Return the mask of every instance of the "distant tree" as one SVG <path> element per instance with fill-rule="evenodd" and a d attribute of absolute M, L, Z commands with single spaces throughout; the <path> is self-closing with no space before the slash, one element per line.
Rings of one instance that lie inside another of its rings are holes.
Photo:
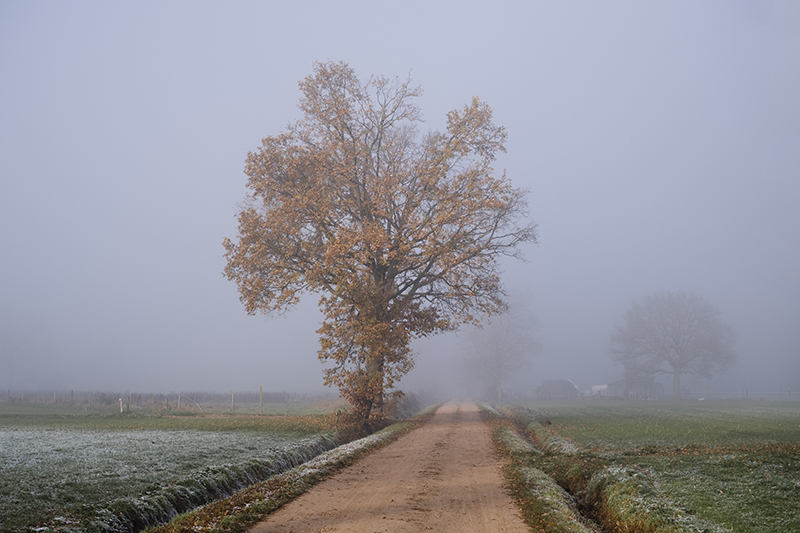
<path fill-rule="evenodd" d="M 616 326 L 610 340 L 608 351 L 612 359 L 624 366 L 626 376 L 633 377 L 663 373 L 673 374 L 673 398 L 680 398 L 680 374 L 691 374 L 709 378 L 714 373 L 723 370 L 736 359 L 733 349 L 734 334 L 731 328 L 719 319 L 719 311 L 702 296 L 692 292 L 678 291 L 663 291 L 633 303 L 625 315 L 624 324 Z"/>
<path fill-rule="evenodd" d="M 446 133 L 432 132 L 419 138 L 416 127 L 422 116 L 413 101 L 422 91 L 405 83 L 377 76 L 362 84 L 347 63 L 315 63 L 313 74 L 300 83 L 302 119 L 279 135 L 266 137 L 257 151 L 247 155 L 246 170 L 250 192 L 239 217 L 238 243 L 225 238 L 226 277 L 236 283 L 247 312 L 272 314 L 294 306 L 304 292 L 318 293 L 325 318 L 320 329 L 320 360 L 332 365 L 325 369 L 325 384 L 336 386 L 353 407 L 359 422 L 365 427 L 374 408 L 382 406 L 385 392 L 413 367 L 411 339 L 453 329 L 505 309 L 497 261 L 500 256 L 520 257 L 522 244 L 536 241 L 536 224 L 527 221 L 526 191 L 514 188 L 503 173 L 497 177 L 492 166 L 497 152 L 504 152 L 505 129 L 492 123 L 492 109 L 475 97 L 469 105 L 447 114 Z"/>
<path fill-rule="evenodd" d="M 470 381 L 479 385 L 497 401 L 502 402 L 502 390 L 504 382 L 515 373 L 531 363 L 532 358 L 541 353 L 541 344 L 535 333 L 536 319 L 530 307 L 528 297 L 512 297 L 508 310 L 504 313 L 491 317 L 486 325 L 473 329 L 464 335 L 463 350 L 467 376 Z"/>

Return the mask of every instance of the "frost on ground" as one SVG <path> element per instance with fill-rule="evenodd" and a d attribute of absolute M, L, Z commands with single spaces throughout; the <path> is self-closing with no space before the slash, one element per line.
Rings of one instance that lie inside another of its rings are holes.
<path fill-rule="evenodd" d="M 632 524 L 640 524 L 658 531 L 675 528 L 675 530 L 687 533 L 730 533 L 731 530 L 698 517 L 673 502 L 657 485 L 652 472 L 630 466 L 612 465 L 595 474 L 590 481 L 587 492 L 588 500 L 601 510 L 608 522 L 613 523 L 620 521 Z"/>
<path fill-rule="evenodd" d="M 589 450 L 560 437 L 534 420 L 531 411 L 517 408 L 502 408 L 501 412 L 514 423 L 522 435 L 505 426 L 497 435 L 498 444 L 512 452 L 509 477 L 513 488 L 520 497 L 521 503 L 537 527 L 555 531 L 592 531 L 595 525 L 588 517 L 607 530 L 698 533 L 728 533 L 732 530 L 705 519 L 674 501 L 661 489 L 652 470 L 638 468 L 625 464 L 608 464 L 609 455 L 602 450 Z M 534 442 L 539 449 L 534 451 L 523 435 Z M 581 515 L 579 508 L 587 513 L 587 518 Z M 614 457 L 626 461 L 626 457 Z"/>
<path fill-rule="evenodd" d="M 716 455 L 696 455 L 692 456 L 668 455 L 638 458 L 638 462 L 647 466 L 654 471 L 661 484 L 674 500 L 689 502 L 695 510 L 714 520 L 727 522 L 735 531 L 800 531 L 800 508 L 797 504 L 800 493 L 800 457 L 798 447 L 784 446 L 773 446 L 765 450 L 751 450 L 747 453 Z"/>
<path fill-rule="evenodd" d="M 25 428 L 0 430 L 0 525 L 0 529 L 16 529 L 50 521 L 53 528 L 76 523 L 78 516 L 86 514 L 86 506 L 107 509 L 99 513 L 107 518 L 114 513 L 113 507 L 140 508 L 144 513 L 161 514 L 176 500 L 203 500 L 206 492 L 224 493 L 232 487 L 250 479 L 260 471 L 267 472 L 276 460 L 276 453 L 308 457 L 300 448 L 312 448 L 318 453 L 333 446 L 333 441 L 311 445 L 307 439 L 299 444 L 297 435 L 242 431 L 218 432 L 183 430 L 164 431 L 152 430 L 122 431 Z M 150 501 L 140 499 L 143 494 L 151 494 Z M 212 467 L 207 465 L 229 465 Z"/>
<path fill-rule="evenodd" d="M 521 470 L 527 491 L 535 498 L 541 508 L 540 513 L 546 523 L 554 526 L 558 523 L 558 530 L 567 533 L 594 533 L 599 531 L 582 519 L 577 507 L 575 500 L 546 474 L 542 471 L 534 468 L 522 468 Z"/>
<path fill-rule="evenodd" d="M 547 430 L 539 421 L 541 415 L 534 415 L 531 411 L 524 409 L 515 407 L 503 406 L 500 410 L 501 414 L 512 421 L 519 426 L 525 429 L 525 431 L 539 446 L 542 450 L 569 455 L 574 455 L 580 452 L 581 448 L 573 442 L 554 432 Z"/>
<path fill-rule="evenodd" d="M 204 468 L 168 487 L 151 492 L 136 498 L 121 498 L 92 513 L 92 517 L 85 522 L 84 529 L 90 532 L 119 532 L 132 533 L 167 522 L 177 515 L 209 502 L 232 495 L 238 490 L 300 465 L 336 445 L 334 438 L 321 436 L 307 439 L 273 451 L 261 458 L 249 460 L 245 463 Z"/>
<path fill-rule="evenodd" d="M 321 454 L 305 463 L 247 488 L 229 497 L 215 502 L 179 517 L 164 526 L 153 529 L 153 533 L 161 533 L 191 530 L 196 532 L 207 531 L 223 532 L 228 531 L 241 531 L 254 524 L 304 492 L 321 480 L 326 478 L 363 453 L 396 439 L 412 426 L 407 423 L 399 423 L 364 438 L 344 444 Z M 419 416 L 427 413 L 423 411 Z"/>
<path fill-rule="evenodd" d="M 542 452 L 527 440 L 523 438 L 515 432 L 509 431 L 502 431 L 500 434 L 500 438 L 504 446 L 511 451 L 525 453 L 534 453 L 541 454 Z"/>
<path fill-rule="evenodd" d="M 514 408 L 535 418 L 552 420 L 551 432 L 555 431 L 581 446 L 581 457 L 598 459 L 596 464 L 619 463 L 649 472 L 669 503 L 681 512 L 678 523 L 686 522 L 688 515 L 703 518 L 740 533 L 772 533 L 778 531 L 800 531 L 800 429 L 800 402 L 721 401 L 717 402 L 633 402 L 608 400 L 603 402 L 539 403 Z"/>
<path fill-rule="evenodd" d="M 598 531 L 592 523 L 581 515 L 574 497 L 568 493 L 543 471 L 533 467 L 523 466 L 515 462 L 508 467 L 509 480 L 519 497 L 519 502 L 526 510 L 530 520 L 535 521 L 537 526 L 546 530 L 567 533 L 594 533 Z M 498 444 L 508 452 L 515 454 L 541 454 L 542 452 L 510 428 L 498 426 L 495 433 Z"/>

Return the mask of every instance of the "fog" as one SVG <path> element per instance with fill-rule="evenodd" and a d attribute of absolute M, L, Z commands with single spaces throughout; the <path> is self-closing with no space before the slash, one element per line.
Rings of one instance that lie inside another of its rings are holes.
<path fill-rule="evenodd" d="M 486 2 L 1 2 L 0 16 L 0 388 L 18 390 L 258 390 L 322 391 L 322 367 L 316 357 L 319 315 L 313 295 L 284 317 L 247 316 L 233 284 L 223 277 L 223 237 L 235 237 L 237 204 L 245 197 L 244 158 L 262 139 L 300 118 L 298 82 L 311 73 L 313 61 L 346 60 L 364 80 L 373 74 L 411 78 L 426 91 L 419 101 L 429 129 L 442 129 L 445 113 L 478 96 L 494 108 L 496 122 L 508 128 L 507 152 L 498 162 L 517 186 L 529 189 L 530 216 L 539 224 L 540 244 L 526 249 L 527 262 L 503 261 L 507 287 L 530 293 L 543 353 L 507 386 L 533 389 L 544 379 L 569 378 L 582 389 L 622 378 L 606 353 L 610 333 L 632 301 L 663 289 L 696 291 L 714 304 L 737 335 L 738 364 L 708 382 L 685 378 L 686 386 L 720 391 L 800 389 L 800 3 L 786 2 L 498 2 L 489 7 Z M 456 390 L 460 349 L 456 334 L 416 342 L 417 366 L 399 386 L 408 390 Z"/>

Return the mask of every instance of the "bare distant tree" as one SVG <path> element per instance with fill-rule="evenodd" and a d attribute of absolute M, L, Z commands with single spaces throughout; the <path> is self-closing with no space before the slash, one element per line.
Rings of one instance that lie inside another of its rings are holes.
<path fill-rule="evenodd" d="M 535 333 L 536 319 L 529 305 L 529 297 L 512 298 L 507 312 L 494 316 L 485 326 L 470 331 L 464 338 L 464 350 L 466 371 L 470 379 L 488 391 L 498 402 L 502 402 L 502 385 L 505 380 L 530 363 L 531 359 L 541 353 L 541 345 Z"/>
<path fill-rule="evenodd" d="M 719 311 L 701 295 L 685 291 L 662 291 L 632 304 L 625 317 L 623 326 L 617 325 L 611 337 L 608 352 L 612 359 L 624 366 L 626 376 L 631 377 L 662 373 L 673 374 L 673 398 L 680 398 L 680 374 L 691 374 L 709 378 L 712 374 L 723 370 L 737 359 L 733 350 L 734 334 L 731 328 L 719 319 Z"/>

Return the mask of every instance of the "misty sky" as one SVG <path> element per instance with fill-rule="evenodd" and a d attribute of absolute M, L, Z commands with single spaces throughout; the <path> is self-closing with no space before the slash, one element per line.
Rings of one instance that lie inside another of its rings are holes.
<path fill-rule="evenodd" d="M 321 390 L 322 368 L 316 357 L 319 316 L 313 296 L 284 318 L 247 317 L 233 283 L 223 278 L 223 237 L 236 237 L 236 206 L 245 196 L 244 158 L 266 137 L 300 118 L 298 81 L 311 73 L 313 61 L 346 60 L 364 80 L 372 74 L 410 78 L 423 89 L 424 128 L 442 129 L 446 111 L 465 105 L 474 94 L 488 102 L 509 133 L 508 152 L 498 162 L 517 186 L 529 189 L 531 216 L 539 224 L 540 244 L 527 249 L 528 263 L 504 262 L 507 286 L 531 294 L 544 354 L 511 385 L 534 388 L 545 378 L 570 378 L 582 389 L 621 378 L 622 369 L 611 364 L 606 352 L 609 335 L 632 301 L 662 289 L 691 290 L 708 297 L 736 332 L 739 363 L 704 389 L 800 390 L 800 3 L 731 1 L 609 2 L 269 2 L 29 2 L 5 0 L 0 4 L 0 388 L 160 391 L 195 390 Z M 444 388 L 457 364 L 458 338 L 450 334 L 416 344 L 419 363 L 400 388 Z"/>

